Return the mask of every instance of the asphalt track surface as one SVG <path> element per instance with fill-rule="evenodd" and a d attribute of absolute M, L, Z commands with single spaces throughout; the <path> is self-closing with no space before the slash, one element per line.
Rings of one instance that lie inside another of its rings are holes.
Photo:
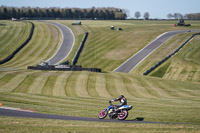
<path fill-rule="evenodd" d="M 177 34 L 183 33 L 187 33 L 189 31 L 187 30 L 182 30 L 178 31 L 172 31 L 164 33 L 159 36 L 153 41 L 146 46 L 141 50 L 127 60 L 117 68 L 113 71 L 115 72 L 119 72 L 128 73 L 132 70 L 138 65 L 147 57 L 153 52 L 166 41 L 172 37 Z M 197 32 L 200 30 L 190 30 L 190 32 Z"/>
<path fill-rule="evenodd" d="M 111 122 L 128 123 L 140 123 L 157 124 L 187 124 L 198 125 L 200 124 L 190 123 L 186 123 L 170 122 L 159 122 L 145 121 L 129 120 L 121 120 L 105 119 L 101 120 L 103 119 L 94 118 L 80 117 L 68 116 L 60 115 L 46 114 L 33 112 L 25 111 L 16 110 L 8 109 L 0 107 L 0 117 L 4 116 L 11 117 L 17 117 L 28 118 L 32 118 L 49 119 L 66 120 L 84 121 L 97 122 Z"/>
<path fill-rule="evenodd" d="M 62 36 L 63 40 L 61 45 L 60 47 L 55 54 L 56 55 L 53 55 L 50 59 L 46 60 L 50 62 L 50 65 L 54 65 L 58 63 L 68 56 L 72 49 L 75 41 L 75 38 L 73 33 L 70 28 L 69 28 L 66 26 L 59 23 L 52 22 L 48 22 L 51 24 L 59 28 L 62 34 Z"/>

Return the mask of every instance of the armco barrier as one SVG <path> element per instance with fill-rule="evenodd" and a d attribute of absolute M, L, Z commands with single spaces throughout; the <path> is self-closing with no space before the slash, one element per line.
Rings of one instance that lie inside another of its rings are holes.
<path fill-rule="evenodd" d="M 15 50 L 8 56 L 4 59 L 2 60 L 0 60 L 0 64 L 2 64 L 9 61 L 10 60 L 25 46 L 31 39 L 34 31 L 34 24 L 32 22 L 28 22 L 31 23 L 32 26 L 31 29 L 29 36 L 25 41 L 24 43 L 23 43 Z"/>
<path fill-rule="evenodd" d="M 147 75 L 154 70 L 163 63 L 174 55 L 178 52 L 180 51 L 180 49 L 184 47 L 194 36 L 199 35 L 200 35 L 200 33 L 195 33 L 197 34 L 194 34 L 186 41 L 177 49 L 171 54 L 164 58 L 164 59 L 160 61 L 152 67 L 145 72 L 144 71 L 143 75 Z"/>
<path fill-rule="evenodd" d="M 88 32 L 85 32 L 85 34 L 83 38 L 79 48 L 74 57 L 72 61 L 72 65 L 75 65 L 78 59 L 83 48 L 85 43 L 88 36 Z"/>

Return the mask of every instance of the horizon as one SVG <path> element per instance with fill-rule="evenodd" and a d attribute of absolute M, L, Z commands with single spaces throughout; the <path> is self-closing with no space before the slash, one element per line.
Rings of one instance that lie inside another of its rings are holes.
<path fill-rule="evenodd" d="M 174 14 L 175 13 L 179 13 L 183 15 L 193 13 L 198 13 L 200 12 L 199 8 L 200 2 L 199 0 L 190 0 L 189 2 L 180 0 L 170 0 L 166 1 L 154 0 L 149 0 L 148 3 L 144 0 L 108 0 L 110 1 L 104 0 L 83 0 L 85 1 L 77 0 L 59 0 L 55 1 L 47 0 L 36 0 L 32 1 L 20 0 L 15 0 L 15 2 L 12 1 L 14 0 L 0 0 L 0 4 L 1 6 L 14 7 L 19 7 L 17 8 L 25 7 L 29 7 L 33 8 L 37 7 L 42 8 L 48 8 L 52 7 L 63 8 L 90 8 L 94 7 L 96 8 L 111 7 L 123 9 L 128 10 L 128 18 L 135 18 L 135 12 L 139 11 L 141 13 L 141 17 L 139 18 L 143 18 L 144 13 L 147 12 L 150 14 L 150 18 L 153 19 L 166 19 L 168 14 L 170 13 Z"/>

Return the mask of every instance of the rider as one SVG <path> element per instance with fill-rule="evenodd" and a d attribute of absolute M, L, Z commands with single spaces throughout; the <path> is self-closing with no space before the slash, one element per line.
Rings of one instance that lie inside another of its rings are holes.
<path fill-rule="evenodd" d="M 120 97 L 109 101 L 109 103 L 116 101 L 120 101 L 120 104 L 114 105 L 113 108 L 117 111 L 118 108 L 124 106 L 122 105 L 127 105 L 127 99 L 122 95 L 120 95 Z"/>

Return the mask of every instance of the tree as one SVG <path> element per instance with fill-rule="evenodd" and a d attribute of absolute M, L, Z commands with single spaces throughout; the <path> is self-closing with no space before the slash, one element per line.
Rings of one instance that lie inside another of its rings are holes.
<path fill-rule="evenodd" d="M 170 19 L 174 17 L 170 12 L 167 16 L 168 19 Z"/>
<path fill-rule="evenodd" d="M 126 16 L 121 12 L 116 12 L 115 15 L 115 19 L 120 20 L 124 20 Z"/>
<path fill-rule="evenodd" d="M 13 17 L 17 18 L 26 17 L 30 18 L 33 17 L 40 18 L 51 17 L 55 19 L 56 18 L 78 19 L 83 18 L 92 19 L 96 18 L 101 19 L 126 19 L 127 15 L 125 11 L 121 9 L 113 8 L 94 8 L 96 7 L 86 9 L 76 8 L 59 8 L 55 7 L 49 8 L 43 8 L 35 7 L 37 8 L 25 7 L 18 8 L 16 7 L 10 7 L 0 6 L 0 19 L 9 19 Z"/>
<path fill-rule="evenodd" d="M 174 13 L 174 18 L 177 19 L 182 19 L 183 17 L 183 15 L 179 13 Z"/>
<path fill-rule="evenodd" d="M 135 16 L 137 19 L 141 17 L 141 14 L 138 10 L 136 13 L 135 11 Z"/>
<path fill-rule="evenodd" d="M 4 19 L 8 19 L 9 17 L 7 8 L 4 7 L 3 10 L 2 15 L 3 13 L 2 18 Z"/>
<path fill-rule="evenodd" d="M 17 10 L 16 12 L 15 8 L 12 8 L 11 12 L 11 16 L 14 18 L 18 17 L 17 16 Z"/>
<path fill-rule="evenodd" d="M 150 16 L 151 15 L 147 12 L 145 12 L 143 17 L 144 17 L 145 20 L 148 20 Z"/>

